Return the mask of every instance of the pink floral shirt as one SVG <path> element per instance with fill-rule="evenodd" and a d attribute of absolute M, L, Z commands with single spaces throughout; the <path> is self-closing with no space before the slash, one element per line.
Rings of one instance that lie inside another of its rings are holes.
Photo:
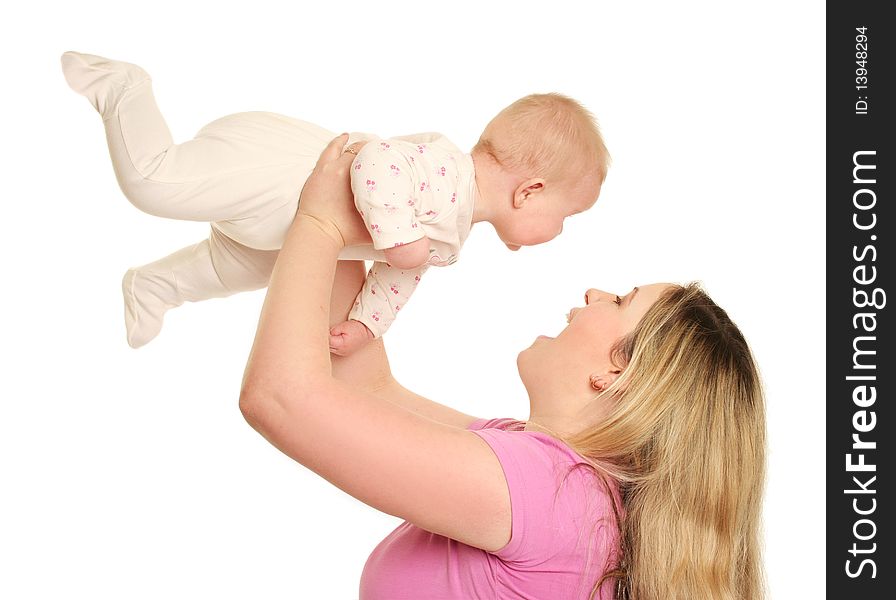
<path fill-rule="evenodd" d="M 385 333 L 399 311 L 406 303 L 429 266 L 446 266 L 454 263 L 462 245 L 470 233 L 472 222 L 474 179 L 472 159 L 439 133 L 427 133 L 389 139 L 372 139 L 360 150 L 352 165 L 351 183 L 356 206 L 371 234 L 374 249 L 378 251 L 416 241 L 425 236 L 430 240 L 430 255 L 427 263 L 416 269 L 398 269 L 386 263 L 384 259 L 375 261 L 348 318 L 363 322 L 377 338 Z"/>

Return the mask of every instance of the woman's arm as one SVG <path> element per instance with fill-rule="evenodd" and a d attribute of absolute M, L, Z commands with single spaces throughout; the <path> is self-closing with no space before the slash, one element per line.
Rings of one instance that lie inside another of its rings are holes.
<path fill-rule="evenodd" d="M 392 375 L 382 339 L 370 341 L 350 356 L 331 355 L 333 377 L 360 390 L 365 390 L 376 396 L 434 421 L 461 428 L 466 429 L 476 418 L 416 394 L 400 385 Z M 357 292 L 365 281 L 366 273 L 363 261 L 338 261 L 330 306 L 330 322 L 334 325 L 345 320 L 355 300 Z"/>
<path fill-rule="evenodd" d="M 510 537 L 510 501 L 503 470 L 490 448 L 472 432 L 440 423 L 339 381 L 333 376 L 328 348 L 330 298 L 339 250 L 351 237 L 352 226 L 342 219 L 358 219 L 349 205 L 348 161 L 338 156 L 345 139 L 337 138 L 327 149 L 303 191 L 301 211 L 290 230 L 274 270 L 244 378 L 239 404 L 247 420 L 277 448 L 355 497 L 387 513 L 402 517 L 425 529 L 486 550 L 498 550 Z M 367 375 L 386 378 L 384 389 L 392 390 L 384 353 L 382 365 Z M 332 218 L 337 204 L 342 213 Z M 337 232 L 331 218 L 340 224 Z"/>

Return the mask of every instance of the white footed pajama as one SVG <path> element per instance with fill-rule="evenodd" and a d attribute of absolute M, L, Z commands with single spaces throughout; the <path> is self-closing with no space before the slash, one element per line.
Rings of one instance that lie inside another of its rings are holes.
<path fill-rule="evenodd" d="M 176 145 L 155 101 L 149 76 L 137 66 L 92 56 L 68 53 L 62 57 L 65 74 L 73 88 L 87 96 L 102 116 L 114 171 L 124 195 L 141 211 L 165 218 L 211 222 L 210 237 L 151 263 L 129 270 L 123 280 L 128 344 L 137 348 L 158 335 L 165 311 L 188 301 L 198 301 L 266 287 L 283 239 L 297 209 L 299 192 L 323 148 L 336 135 L 315 125 L 269 113 L 243 113 L 219 119 L 202 128 L 192 140 Z"/>
<path fill-rule="evenodd" d="M 203 127 L 192 140 L 176 145 L 155 101 L 149 75 L 138 66 L 91 55 L 68 52 L 62 56 L 63 71 L 71 88 L 87 97 L 102 117 L 115 174 L 125 196 L 141 211 L 162 217 L 211 223 L 209 238 L 148 264 L 128 270 L 122 282 L 128 343 L 136 349 L 158 335 L 166 311 L 187 301 L 198 301 L 266 287 L 281 245 L 296 213 L 300 191 L 324 147 L 336 134 L 310 123 L 274 113 L 250 112 L 226 116 Z M 469 233 L 472 215 L 472 161 L 447 142 L 425 133 L 423 138 L 452 156 L 450 167 L 459 161 L 463 165 L 462 176 L 450 171 L 450 185 L 443 171 L 416 177 L 407 184 L 421 187 L 402 195 L 403 211 L 417 212 L 420 227 L 440 246 L 430 264 L 450 264 Z M 352 318 L 362 320 L 379 338 L 420 279 L 416 274 L 402 274 L 415 285 L 394 286 L 398 273 L 393 273 L 385 280 L 376 276 L 393 268 L 378 261 L 368 277 L 366 300 L 360 295 Z M 383 260 L 383 245 L 347 248 L 340 258 Z M 429 191 L 429 177 L 437 177 L 445 191 L 436 198 Z M 426 145 L 391 141 L 408 147 L 406 153 L 422 153 Z M 401 288 L 401 303 L 380 292 Z M 432 168 L 425 156 L 418 156 L 419 167 Z M 364 173 L 353 170 L 353 181 L 363 175 L 373 177 L 365 167 Z M 386 143 L 383 158 L 396 151 Z M 361 215 L 372 210 L 369 196 Z M 386 209 L 391 215 L 396 209 L 387 202 Z M 406 243 L 422 236 L 412 238 L 393 242 Z M 353 134 L 353 140 L 371 137 Z M 439 201 L 446 206 L 432 208 Z M 379 180 L 387 184 L 385 173 Z"/>

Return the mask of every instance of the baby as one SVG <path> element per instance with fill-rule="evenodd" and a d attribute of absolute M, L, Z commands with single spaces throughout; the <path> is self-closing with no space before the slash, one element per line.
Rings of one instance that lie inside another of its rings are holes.
<path fill-rule="evenodd" d="M 363 134 L 352 134 L 345 150 L 356 154 L 350 173 L 356 205 L 372 238 L 372 246 L 346 247 L 339 258 L 374 261 L 347 321 L 331 329 L 331 351 L 345 356 L 371 339 L 383 336 L 429 266 L 452 265 L 475 222 L 488 221 L 510 250 L 549 241 L 560 233 L 565 218 L 590 208 L 597 200 L 610 158 L 593 117 L 578 102 L 559 94 L 536 94 L 522 98 L 504 109 L 489 123 L 469 155 L 438 133 L 430 133 L 385 139 Z M 187 301 L 198 301 L 266 287 L 277 255 L 297 209 L 300 190 L 323 148 L 336 134 L 301 120 L 266 112 L 239 113 L 219 119 L 202 128 L 193 140 L 176 145 L 155 102 L 148 73 L 136 65 L 68 51 L 60 59 L 68 85 L 89 99 L 102 117 L 114 170 L 125 196 L 143 212 L 170 218 L 211 222 L 210 238 L 149 264 L 128 270 L 122 281 L 128 343 L 136 349 L 159 334 L 165 312 Z"/>

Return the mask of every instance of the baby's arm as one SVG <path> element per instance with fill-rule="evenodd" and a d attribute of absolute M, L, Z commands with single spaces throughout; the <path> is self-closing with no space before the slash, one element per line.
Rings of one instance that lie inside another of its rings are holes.
<path fill-rule="evenodd" d="M 374 335 L 364 324 L 359 321 L 349 319 L 338 324 L 331 328 L 329 347 L 331 353 L 337 356 L 349 356 L 368 342 L 374 340 Z"/>
<path fill-rule="evenodd" d="M 430 254 L 430 241 L 424 234 L 424 237 L 412 242 L 389 248 L 384 249 L 385 258 L 387 263 L 399 269 L 415 269 L 425 264 L 429 258 Z"/>
<path fill-rule="evenodd" d="M 375 262 L 369 271 L 363 287 L 356 299 L 348 320 L 331 328 L 330 351 L 339 356 L 347 356 L 370 340 L 381 337 L 393 322 L 399 310 L 406 304 L 429 265 L 423 265 L 414 269 L 403 269 L 381 262 Z"/>

